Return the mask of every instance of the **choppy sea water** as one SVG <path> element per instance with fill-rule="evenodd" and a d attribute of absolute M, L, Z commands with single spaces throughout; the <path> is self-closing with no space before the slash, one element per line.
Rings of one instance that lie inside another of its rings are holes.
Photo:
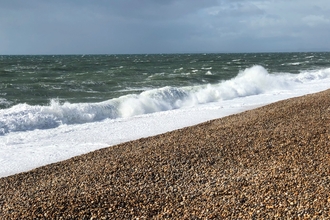
<path fill-rule="evenodd" d="M 38 56 L 0 56 L 0 176 L 8 175 L 52 162 L 61 160 L 96 149 L 141 137 L 153 135 L 248 109 L 283 99 L 319 91 L 330 87 L 330 53 L 261 53 L 257 54 L 168 54 L 146 55 L 102 55 Z"/>
<path fill-rule="evenodd" d="M 288 87 L 295 82 L 312 80 L 316 78 L 328 77 L 330 53 L 262 53 L 258 54 L 178 54 L 136 55 L 96 55 L 46 56 L 0 56 L 0 135 L 10 132 L 38 129 L 49 129 L 65 124 L 73 124 L 99 121 L 108 118 L 112 119 L 175 109 L 239 97 L 259 94 L 271 90 Z"/>

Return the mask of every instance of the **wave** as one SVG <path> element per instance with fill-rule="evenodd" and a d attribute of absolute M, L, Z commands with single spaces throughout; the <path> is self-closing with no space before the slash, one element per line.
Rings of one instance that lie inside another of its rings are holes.
<path fill-rule="evenodd" d="M 0 108 L 5 108 L 11 105 L 11 102 L 4 98 L 0 98 Z"/>
<path fill-rule="evenodd" d="M 7 109 L 0 110 L 0 136 L 10 132 L 34 130 L 35 129 L 48 129 L 57 127 L 64 124 L 77 124 L 100 121 L 106 119 L 126 118 L 138 115 L 189 107 L 207 103 L 266 93 L 278 90 L 288 90 L 293 89 L 297 84 L 306 83 L 315 80 L 330 78 L 330 68 L 303 72 L 299 74 L 279 73 L 269 74 L 267 70 L 261 66 L 253 66 L 242 71 L 234 78 L 214 84 L 211 84 L 178 88 L 169 86 L 157 89 L 148 90 L 138 94 L 127 95 L 97 103 L 62 103 L 58 100 L 54 99 L 50 101 L 49 105 L 44 106 L 38 105 L 19 104 Z"/>

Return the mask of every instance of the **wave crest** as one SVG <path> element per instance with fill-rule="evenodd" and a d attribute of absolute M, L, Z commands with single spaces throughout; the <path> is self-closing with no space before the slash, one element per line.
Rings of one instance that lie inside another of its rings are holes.
<path fill-rule="evenodd" d="M 267 70 L 261 66 L 253 66 L 242 71 L 234 78 L 217 84 L 178 88 L 174 87 L 167 87 L 149 90 L 136 95 L 128 95 L 98 103 L 60 103 L 59 100 L 51 100 L 48 106 L 33 106 L 26 104 L 19 104 L 7 109 L 0 110 L 0 136 L 10 132 L 54 128 L 64 124 L 78 124 L 99 121 L 106 119 L 126 118 L 138 115 L 170 110 L 224 100 L 228 100 L 248 96 L 261 94 L 278 90 L 282 90 L 293 89 L 295 85 L 321 79 L 330 78 L 330 68 L 305 72 L 298 74 L 269 74 Z"/>

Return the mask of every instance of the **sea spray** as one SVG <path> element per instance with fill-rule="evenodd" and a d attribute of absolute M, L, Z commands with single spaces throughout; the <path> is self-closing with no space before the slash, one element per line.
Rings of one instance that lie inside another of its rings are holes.
<path fill-rule="evenodd" d="M 234 99 L 240 97 L 263 94 L 278 90 L 289 90 L 294 88 L 298 84 L 330 77 L 330 68 L 311 71 L 305 71 L 300 74 L 271 74 L 262 66 L 257 65 L 239 72 L 236 77 L 218 83 L 177 88 L 168 86 L 161 88 L 148 90 L 138 94 L 125 95 L 118 98 L 110 99 L 106 101 L 94 103 L 73 103 L 65 102 L 61 103 L 59 99 L 52 99 L 48 105 L 39 105 L 19 104 L 7 109 L 0 110 L 0 135 L 10 132 L 24 131 L 38 129 L 48 129 L 57 127 L 64 124 L 79 124 L 100 121 L 106 119 L 126 118 L 138 115 L 170 110 L 196 106 L 208 103 Z"/>

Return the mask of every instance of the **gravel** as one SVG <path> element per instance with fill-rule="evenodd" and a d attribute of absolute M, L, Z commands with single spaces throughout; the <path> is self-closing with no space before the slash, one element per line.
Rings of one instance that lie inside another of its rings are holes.
<path fill-rule="evenodd" d="M 0 219 L 223 219 L 273 219 L 278 218 L 301 219 L 330 219 L 330 90 L 322 92 L 282 101 L 249 111 L 159 135 L 125 143 L 93 152 L 29 171 L 0 179 Z"/>

